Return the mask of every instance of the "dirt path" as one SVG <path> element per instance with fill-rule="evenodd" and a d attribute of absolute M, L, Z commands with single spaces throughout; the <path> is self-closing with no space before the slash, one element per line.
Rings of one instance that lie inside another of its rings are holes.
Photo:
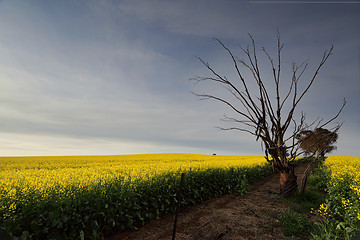
<path fill-rule="evenodd" d="M 273 174 L 255 183 L 250 186 L 250 193 L 242 196 L 234 194 L 225 195 L 208 201 L 202 204 L 183 209 L 179 213 L 176 234 L 176 240 L 208 240 L 217 240 L 222 239 L 231 240 L 251 239 L 255 240 L 262 239 L 282 239 L 284 238 L 277 220 L 274 216 L 274 212 L 281 212 L 289 207 L 286 203 L 278 200 L 279 178 L 279 174 Z M 154 220 L 135 231 L 131 231 L 120 233 L 107 240 L 133 240 L 137 239 L 146 240 L 171 240 L 174 220 L 174 213 L 159 219 Z M 308 163 L 302 163 L 296 169 L 299 185 L 303 173 L 308 165 Z"/>

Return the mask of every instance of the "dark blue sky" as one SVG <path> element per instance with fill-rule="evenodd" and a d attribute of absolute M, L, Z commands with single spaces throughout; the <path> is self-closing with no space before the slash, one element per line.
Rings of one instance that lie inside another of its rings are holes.
<path fill-rule="evenodd" d="M 199 101 L 190 92 L 203 92 L 221 94 L 222 88 L 210 84 L 194 85 L 188 78 L 210 75 L 195 57 L 201 57 L 210 63 L 220 73 L 230 78 L 235 78 L 234 70 L 227 55 L 212 38 L 219 38 L 242 59 L 239 45 L 246 47 L 249 42 L 248 32 L 253 35 L 259 48 L 263 46 L 271 53 L 275 52 L 277 28 L 285 45 L 282 54 L 282 85 L 285 89 L 291 77 L 291 64 L 309 59 L 309 68 L 302 80 L 306 83 L 320 60 L 324 51 L 334 44 L 334 53 L 329 59 L 298 110 L 306 112 L 310 122 L 318 117 L 329 119 L 336 113 L 344 97 L 349 101 L 338 121 L 343 122 L 336 155 L 360 155 L 358 144 L 360 121 L 360 46 L 360 1 L 282 1 L 159 1 L 34 1 L 30 2 L 3 0 L 0 5 L 0 155 L 61 155 L 175 152 L 233 154 L 242 155 L 262 155 L 260 144 L 250 135 L 239 132 L 224 132 L 214 128 L 225 124 L 218 119 L 231 112 L 226 106 L 210 101 Z M 263 53 L 258 51 L 260 63 L 270 88 L 273 80 L 269 71 L 270 67 Z"/>

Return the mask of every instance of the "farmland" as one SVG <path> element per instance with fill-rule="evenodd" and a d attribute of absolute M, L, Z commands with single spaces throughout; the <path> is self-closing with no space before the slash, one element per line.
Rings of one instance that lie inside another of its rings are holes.
<path fill-rule="evenodd" d="M 194 154 L 154 154 L 142 155 L 103 156 L 34 157 L 0 157 L 0 201 L 1 227 L 6 229 L 11 235 L 28 239 L 49 238 L 60 239 L 96 239 L 101 238 L 102 234 L 136 227 L 143 224 L 149 220 L 175 210 L 176 204 L 176 193 L 181 173 L 185 172 L 184 198 L 180 204 L 185 205 L 191 205 L 225 193 L 234 192 L 245 193 L 247 189 L 247 184 L 256 180 L 271 172 L 271 168 L 266 163 L 263 157 L 198 155 Z"/>
<path fill-rule="evenodd" d="M 190 206 L 227 193 L 243 194 L 248 192 L 249 184 L 269 174 L 272 170 L 263 157 L 239 156 L 223 156 L 188 154 L 139 154 L 135 155 L 93 156 L 41 157 L 0 157 L 0 201 L 1 227 L 15 237 L 25 239 L 100 239 L 104 236 L 128 229 L 134 229 L 154 219 L 175 211 L 177 200 L 177 194 L 181 173 L 185 172 L 185 181 L 181 206 Z M 360 157 L 328 157 L 314 174 L 312 183 L 326 192 L 325 201 L 317 208 L 312 210 L 318 217 L 317 230 L 311 237 L 315 239 L 351 239 L 360 228 Z M 259 209 L 271 206 L 263 204 L 264 199 L 256 199 L 260 194 L 251 195 L 244 209 L 245 213 L 251 205 L 258 216 L 263 213 Z M 272 185 L 277 188 L 278 178 L 274 176 Z M 240 205 L 234 204 L 234 209 L 239 212 Z M 263 194 L 268 192 L 269 187 L 265 187 Z M 264 221 L 270 217 L 264 214 Z M 283 208 L 278 202 L 277 209 Z M 255 221 L 260 221 L 254 214 Z"/>

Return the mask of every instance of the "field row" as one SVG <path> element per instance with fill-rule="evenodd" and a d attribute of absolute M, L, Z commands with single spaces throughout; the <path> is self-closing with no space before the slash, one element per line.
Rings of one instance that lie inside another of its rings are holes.
<path fill-rule="evenodd" d="M 101 239 L 102 235 L 142 225 L 149 220 L 175 210 L 177 202 L 176 193 L 178 189 L 181 173 L 185 172 L 185 183 L 183 187 L 183 193 L 182 206 L 198 203 L 219 195 L 232 192 L 245 193 L 249 183 L 269 174 L 272 170 L 263 157 L 222 156 L 187 154 L 150 154 L 149 155 L 48 157 L 0 158 L 0 203 L 1 227 L 14 236 L 24 239 Z"/>

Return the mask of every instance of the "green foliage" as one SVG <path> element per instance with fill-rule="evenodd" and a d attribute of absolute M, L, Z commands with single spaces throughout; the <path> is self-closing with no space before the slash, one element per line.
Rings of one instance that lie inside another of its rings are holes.
<path fill-rule="evenodd" d="M 108 235 L 116 231 L 135 228 L 142 225 L 151 219 L 162 216 L 167 213 L 175 211 L 177 202 L 177 194 L 181 172 L 160 175 L 148 181 L 125 182 L 121 179 L 116 179 L 111 181 L 82 188 L 69 187 L 67 191 L 72 194 L 64 193 L 60 195 L 55 192 L 45 199 L 40 197 L 36 192 L 21 196 L 21 191 L 18 191 L 16 212 L 7 218 L 1 219 L 0 227 L 5 229 L 15 239 L 101 239 L 103 234 Z M 181 206 L 186 206 L 205 201 L 211 198 L 227 193 L 236 193 L 243 194 L 248 191 L 248 184 L 267 175 L 272 172 L 271 165 L 222 169 L 209 169 L 202 171 L 196 169 L 186 172 L 182 192 Z M 0 204 L 8 207 L 7 199 L 0 199 Z"/>
<path fill-rule="evenodd" d="M 312 173 L 313 174 L 309 176 L 308 180 L 308 184 L 310 185 L 314 188 L 320 191 L 325 191 L 327 190 L 327 186 L 329 182 L 331 177 L 329 170 L 326 166 L 322 165 L 318 168 L 315 168 Z"/>
<path fill-rule="evenodd" d="M 311 222 L 307 217 L 292 210 L 286 210 L 281 213 L 280 220 L 282 231 L 287 235 L 292 235 L 307 234 L 307 233 L 312 231 L 313 230 L 313 226 Z"/>
<path fill-rule="evenodd" d="M 331 178 L 331 173 L 327 168 L 322 168 L 317 174 L 324 176 L 327 180 L 326 189 L 328 193 L 324 202 L 317 211 L 317 213 L 322 221 L 315 223 L 319 230 L 318 234 L 312 234 L 312 238 L 318 240 L 324 240 L 343 239 L 348 240 L 355 239 L 360 229 L 360 205 L 359 192 L 352 187 L 355 181 L 351 175 L 345 173 L 335 178 Z"/>
<path fill-rule="evenodd" d="M 325 194 L 316 190 L 309 184 L 307 189 L 302 193 L 298 193 L 294 194 L 291 198 L 283 198 L 281 199 L 291 206 L 287 211 L 282 211 L 279 215 L 273 214 L 274 218 L 278 219 L 281 226 L 283 233 L 287 236 L 283 239 L 308 239 L 310 233 L 317 234 L 319 230 L 310 220 L 307 216 L 310 211 L 315 208 L 318 208 L 321 203 L 325 200 Z"/>
<path fill-rule="evenodd" d="M 309 213 L 312 209 L 317 208 L 325 201 L 325 194 L 321 192 L 312 189 L 308 189 L 302 193 L 297 193 L 288 200 L 291 202 L 292 206 L 291 208 L 295 211 L 302 213 Z M 309 186 L 311 186 L 310 183 Z"/>

